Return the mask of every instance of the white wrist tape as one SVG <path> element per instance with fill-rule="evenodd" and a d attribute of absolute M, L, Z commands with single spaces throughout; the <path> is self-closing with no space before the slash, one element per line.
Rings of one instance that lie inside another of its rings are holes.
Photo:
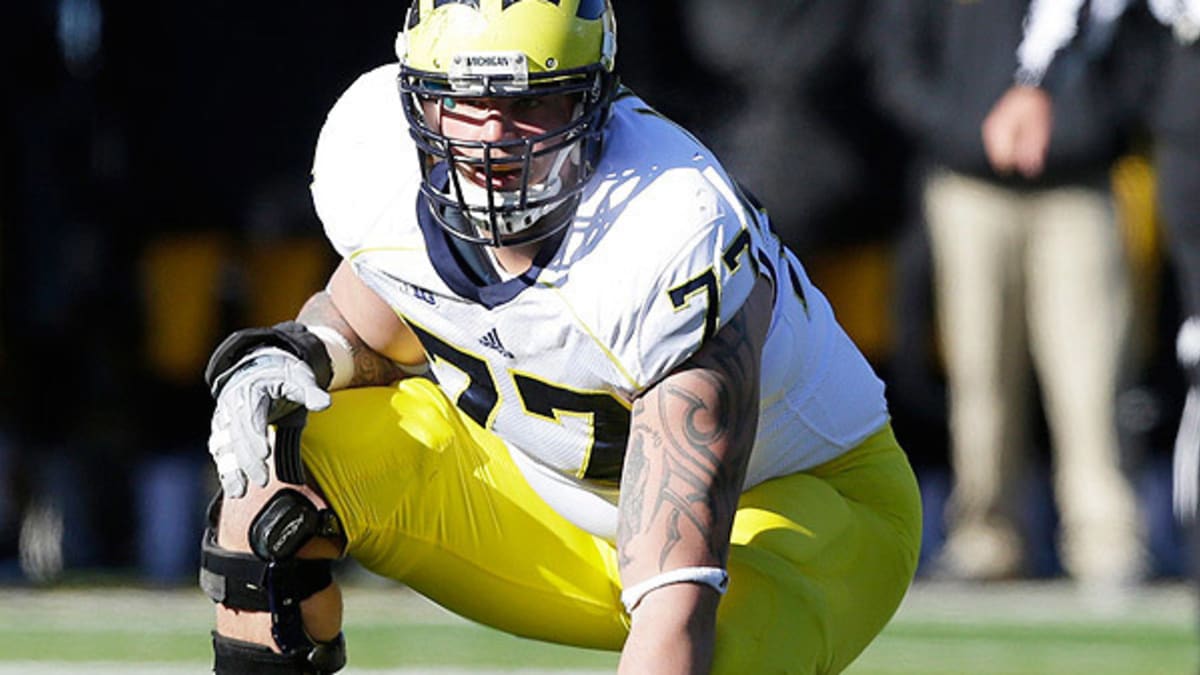
<path fill-rule="evenodd" d="M 723 568 L 698 566 L 681 568 L 662 573 L 625 589 L 621 594 L 621 601 L 627 612 L 631 614 L 645 596 L 651 592 L 665 586 L 680 583 L 694 583 L 706 585 L 712 588 L 722 595 L 726 592 L 729 580 L 728 573 Z"/>
<path fill-rule="evenodd" d="M 352 350 L 349 340 L 340 332 L 332 327 L 321 325 L 307 326 L 309 331 L 320 339 L 327 349 L 331 362 L 332 377 L 328 389 L 333 390 L 343 388 L 350 383 L 354 375 L 355 367 Z"/>

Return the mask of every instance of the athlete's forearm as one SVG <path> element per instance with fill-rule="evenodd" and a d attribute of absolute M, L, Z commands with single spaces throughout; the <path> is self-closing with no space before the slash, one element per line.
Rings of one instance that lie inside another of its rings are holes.
<path fill-rule="evenodd" d="M 731 531 L 757 426 L 760 360 L 770 315 L 772 290 L 761 282 L 741 310 L 687 362 L 637 400 L 632 414 L 630 440 L 622 475 L 617 538 L 619 571 L 625 588 L 622 599 L 632 615 L 632 628 L 621 657 L 620 673 L 705 673 L 710 669 L 715 636 L 716 612 L 724 586 Z"/>
<path fill-rule="evenodd" d="M 730 534 L 753 435 L 753 425 L 738 422 L 757 418 L 755 373 L 746 373 L 753 386 L 741 386 L 726 369 L 696 358 L 694 366 L 671 375 L 635 403 L 630 444 L 622 480 L 618 537 L 618 563 L 625 590 L 622 597 L 632 615 L 632 626 L 622 654 L 619 671 L 623 675 L 648 673 L 679 675 L 706 674 L 711 666 L 718 594 L 711 575 L 723 575 L 728 555 Z M 734 348 L 733 360 L 751 363 L 749 347 L 729 344 L 740 327 L 735 319 L 714 341 Z M 674 573 L 688 576 L 687 582 L 671 583 Z"/>
<path fill-rule="evenodd" d="M 757 419 L 757 356 L 746 339 L 740 314 L 690 361 L 636 401 L 632 415 L 630 441 L 622 477 L 619 513 L 618 546 L 620 570 L 626 589 L 670 570 L 698 566 L 723 567 L 728 550 L 728 541 Z"/>
<path fill-rule="evenodd" d="M 673 569 L 696 566 L 723 566 L 728 550 L 729 535 L 757 425 L 759 369 L 762 345 L 770 315 L 771 289 L 764 283 L 757 288 L 741 311 L 708 341 L 694 356 L 635 401 L 631 419 L 630 438 L 622 474 L 617 539 L 620 571 L 626 588 Z"/>
<path fill-rule="evenodd" d="M 406 372 L 390 359 L 373 350 L 354 330 L 336 307 L 327 291 L 322 291 L 313 295 L 302 308 L 296 319 L 319 334 L 332 352 L 344 350 L 348 359 L 349 372 L 335 373 L 336 388 L 346 388 L 388 384 L 404 377 Z M 330 329 L 342 338 L 344 343 L 320 328 Z M 339 360 L 335 357 L 335 372 Z M 343 365 L 348 362 L 342 358 Z"/>
<path fill-rule="evenodd" d="M 719 598 L 711 589 L 689 584 L 678 584 L 660 589 L 637 612 L 622 651 L 618 671 L 619 675 L 683 675 L 706 674 L 711 671 L 715 643 L 716 613 Z"/>

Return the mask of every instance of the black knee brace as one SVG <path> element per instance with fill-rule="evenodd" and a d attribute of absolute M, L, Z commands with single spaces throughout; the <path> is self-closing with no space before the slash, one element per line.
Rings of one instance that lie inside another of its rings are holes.
<path fill-rule="evenodd" d="M 202 543 L 200 585 L 212 600 L 231 608 L 271 613 L 272 635 L 282 654 L 264 650 L 272 657 L 282 658 L 301 670 L 285 671 L 291 673 L 334 673 L 345 664 L 345 643 L 341 635 L 329 643 L 314 642 L 304 630 L 300 608 L 300 602 L 332 584 L 331 561 L 294 558 L 295 553 L 314 536 L 340 536 L 340 523 L 330 510 L 318 511 L 307 498 L 295 490 L 285 489 L 274 495 L 253 520 L 249 534 L 253 555 L 226 550 L 218 546 L 216 528 L 220 515 L 220 492 L 209 507 L 209 527 L 205 530 Z M 245 664 L 255 665 L 263 654 L 246 650 L 243 643 L 218 636 L 214 643 L 219 673 L 258 672 L 238 670 Z M 243 664 L 227 671 L 219 669 L 222 662 Z"/>

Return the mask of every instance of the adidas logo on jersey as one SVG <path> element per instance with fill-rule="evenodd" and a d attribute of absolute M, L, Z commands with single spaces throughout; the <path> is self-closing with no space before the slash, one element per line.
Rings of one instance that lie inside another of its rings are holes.
<path fill-rule="evenodd" d="M 505 348 L 500 339 L 497 330 L 494 328 L 479 339 L 479 343 L 485 347 L 495 350 L 503 356 L 507 358 L 514 358 L 513 354 Z"/>

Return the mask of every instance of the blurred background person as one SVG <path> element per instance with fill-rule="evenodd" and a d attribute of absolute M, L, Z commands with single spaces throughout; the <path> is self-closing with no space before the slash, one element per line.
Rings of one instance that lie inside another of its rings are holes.
<path fill-rule="evenodd" d="M 1176 439 L 1174 482 L 1175 511 L 1185 520 L 1193 521 L 1200 497 L 1200 292 L 1200 43 L 1200 0 L 1149 0 L 1143 5 L 1132 0 L 1112 0 L 1086 5 L 1080 0 L 1064 0 L 1058 3 L 1039 2 L 1032 6 L 1025 35 L 1019 49 L 1015 82 L 986 120 L 983 133 L 991 162 L 999 168 L 1011 167 L 1034 176 L 1042 170 L 1048 147 L 1058 129 L 1052 120 L 1059 112 L 1054 79 L 1048 75 L 1063 62 L 1078 58 L 1080 40 L 1075 37 L 1080 28 L 1093 33 L 1111 32 L 1135 8 L 1147 7 L 1163 28 L 1166 51 L 1143 114 L 1152 133 L 1154 162 L 1157 173 L 1158 203 L 1166 232 L 1169 257 L 1174 264 L 1181 314 L 1176 347 L 1178 359 L 1188 383 L 1188 395 Z M 1116 57 L 1137 62 L 1138 56 L 1118 51 Z"/>
<path fill-rule="evenodd" d="M 988 162 L 979 129 L 986 114 L 1011 83 L 1027 0 L 975 3 L 926 0 L 881 0 L 877 14 L 879 60 L 876 80 L 880 94 L 918 146 L 926 168 L 922 184 L 924 216 L 931 245 L 939 335 L 946 367 L 953 476 L 947 538 L 935 570 L 941 576 L 969 580 L 1009 579 L 1029 574 L 1032 554 L 1027 531 L 1033 442 L 1033 372 L 1048 426 L 1059 527 L 1059 556 L 1067 574 L 1088 585 L 1124 586 L 1142 579 L 1148 563 L 1137 497 L 1123 462 L 1115 412 L 1116 394 L 1128 366 L 1131 292 L 1129 271 L 1113 206 L 1108 174 L 1126 144 L 1131 116 L 1116 81 L 1128 75 L 1092 51 L 1062 69 L 1055 132 L 1043 169 L 1035 176 L 994 169 Z"/>

